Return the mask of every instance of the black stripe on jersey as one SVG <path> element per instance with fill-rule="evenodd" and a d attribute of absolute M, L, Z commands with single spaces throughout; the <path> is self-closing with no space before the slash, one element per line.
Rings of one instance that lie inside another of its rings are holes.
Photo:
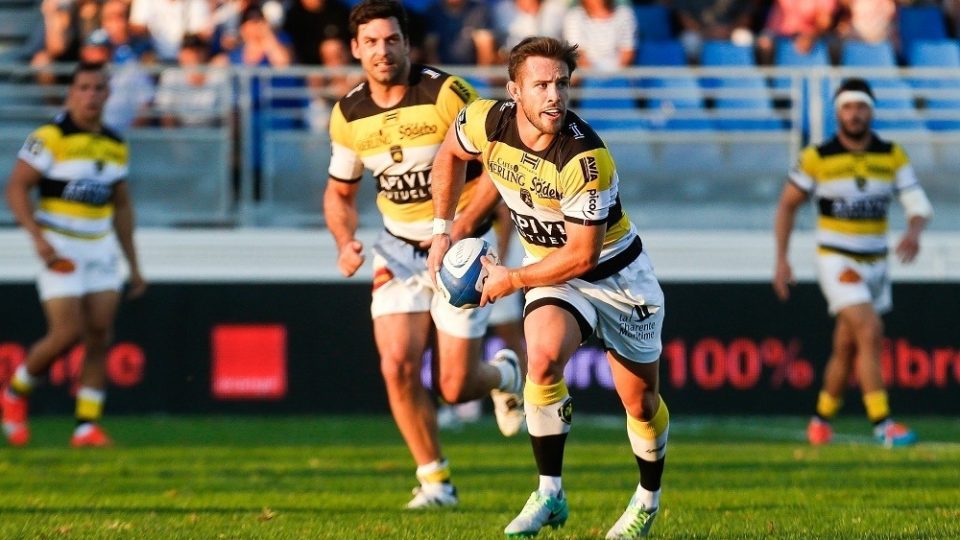
<path fill-rule="evenodd" d="M 115 132 L 106 126 L 101 126 L 100 132 L 93 132 L 79 128 L 74 122 L 68 113 L 65 111 L 58 114 L 52 123 L 59 128 L 63 136 L 79 134 L 100 135 L 113 140 L 119 143 L 123 143 L 123 139 Z"/>
<path fill-rule="evenodd" d="M 847 153 L 859 153 L 850 150 L 843 146 L 838 137 L 836 136 L 825 143 L 817 147 L 817 151 L 820 157 L 825 157 Z M 871 133 L 871 141 L 868 147 L 864 152 L 871 153 L 890 153 L 893 149 L 893 144 L 882 139 L 875 133 Z"/>
<path fill-rule="evenodd" d="M 40 182 L 39 189 L 41 198 L 57 198 L 73 202 L 78 202 L 92 206 L 105 206 L 113 200 L 113 185 L 104 184 L 90 181 L 82 181 L 74 182 L 43 177 Z"/>
<path fill-rule="evenodd" d="M 638 235 L 631 244 L 626 248 L 612 257 L 598 264 L 591 270 L 579 276 L 579 279 L 590 282 L 595 282 L 612 276 L 616 274 L 633 262 L 642 252 L 642 241 Z"/>
<path fill-rule="evenodd" d="M 857 251 L 830 245 L 828 244 L 819 244 L 820 248 L 831 252 L 856 258 L 864 258 L 873 259 L 885 257 L 889 251 L 885 248 L 881 250 L 871 251 Z"/>
<path fill-rule="evenodd" d="M 558 171 L 578 155 L 587 151 L 605 147 L 604 142 L 589 125 L 573 112 L 567 110 L 565 118 L 565 125 L 549 147 L 541 151 L 534 151 L 525 145 L 519 135 L 516 118 L 518 111 L 514 101 L 498 101 L 488 112 L 485 125 L 488 141 L 502 143 L 544 159 L 554 165 Z"/>
<path fill-rule="evenodd" d="M 861 220 L 880 220 L 886 218 L 891 200 L 886 197 L 874 197 L 854 200 L 820 198 L 817 202 L 818 211 L 821 216 L 854 221 Z"/>
<path fill-rule="evenodd" d="M 581 225 L 597 226 L 603 224 L 611 226 L 619 222 L 623 215 L 623 211 L 619 195 L 617 195 L 614 205 L 610 208 L 607 218 L 603 220 L 584 220 L 567 216 L 564 216 L 564 221 Z"/>
<path fill-rule="evenodd" d="M 411 64 L 407 91 L 399 103 L 389 108 L 382 108 L 376 104 L 370 96 L 369 85 L 365 83 L 339 100 L 341 112 L 347 122 L 351 122 L 401 108 L 418 105 L 435 104 L 444 85 L 451 75 L 438 69 L 428 66 Z M 454 84 L 450 89 L 459 95 L 467 90 Z"/>

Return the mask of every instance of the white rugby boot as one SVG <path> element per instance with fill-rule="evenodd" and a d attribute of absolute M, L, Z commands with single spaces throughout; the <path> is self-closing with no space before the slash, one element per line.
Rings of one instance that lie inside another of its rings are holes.
<path fill-rule="evenodd" d="M 493 389 L 491 393 L 497 425 L 504 436 L 510 437 L 516 435 L 524 428 L 523 379 L 517 355 L 509 349 L 502 349 L 495 354 L 489 364 L 498 368 L 502 374 L 507 374 L 506 389 Z"/>

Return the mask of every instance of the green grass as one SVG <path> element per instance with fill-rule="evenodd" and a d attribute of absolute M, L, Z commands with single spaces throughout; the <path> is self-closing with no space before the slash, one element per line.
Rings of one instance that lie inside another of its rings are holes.
<path fill-rule="evenodd" d="M 442 436 L 462 500 L 459 509 L 416 513 L 401 510 L 413 485 L 412 461 L 387 417 L 199 418 L 113 418 L 106 424 L 119 444 L 110 450 L 71 450 L 66 445 L 72 425 L 69 419 L 41 418 L 33 422 L 34 440 L 29 449 L 0 448 L 0 538 L 290 538 L 418 538 L 457 539 L 502 538 L 502 531 L 536 485 L 536 473 L 526 438 L 502 440 L 491 420 Z M 677 416 L 672 421 L 662 510 L 652 534 L 654 538 L 960 538 L 960 419 L 911 419 L 925 442 L 913 448 L 888 450 L 870 444 L 865 421 L 852 418 L 838 423 L 839 444 L 814 450 L 803 442 L 804 418 L 696 418 Z M 593 418 L 578 416 L 567 447 L 565 483 L 572 511 L 566 528 L 542 533 L 538 538 L 600 538 L 621 512 L 638 478 L 621 419 Z"/>

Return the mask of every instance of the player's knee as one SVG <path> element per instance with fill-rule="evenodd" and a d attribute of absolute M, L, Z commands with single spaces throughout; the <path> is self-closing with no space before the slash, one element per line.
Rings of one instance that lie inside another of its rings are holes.
<path fill-rule="evenodd" d="M 528 377 L 532 380 L 539 383 L 553 383 L 559 381 L 563 375 L 563 362 L 556 351 L 535 346 L 528 346 L 527 355 L 527 359 Z"/>
<path fill-rule="evenodd" d="M 454 373 L 440 373 L 439 392 L 444 401 L 451 404 L 457 404 L 468 400 L 467 394 L 468 388 L 466 379 L 462 374 Z"/>
<path fill-rule="evenodd" d="M 46 338 L 53 346 L 54 348 L 63 350 L 71 346 L 80 341 L 82 332 L 80 325 L 71 322 L 50 327 L 48 332 Z"/>
<path fill-rule="evenodd" d="M 635 396 L 624 398 L 623 400 L 627 413 L 634 418 L 645 421 L 649 421 L 656 415 L 660 400 L 659 393 L 651 389 L 647 389 L 639 393 Z"/>
<path fill-rule="evenodd" d="M 383 378 L 389 384 L 399 384 L 408 385 L 419 376 L 419 372 L 415 367 L 414 362 L 410 361 L 402 355 L 386 355 L 381 357 L 380 367 Z"/>

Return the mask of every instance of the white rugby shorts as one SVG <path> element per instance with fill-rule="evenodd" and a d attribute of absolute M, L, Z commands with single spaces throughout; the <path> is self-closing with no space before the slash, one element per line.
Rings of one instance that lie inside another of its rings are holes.
<path fill-rule="evenodd" d="M 892 308 L 892 290 L 886 257 L 873 261 L 860 261 L 844 255 L 832 253 L 818 253 L 816 257 L 817 278 L 822 292 L 828 304 L 828 312 L 834 316 L 845 307 L 861 304 L 870 303 L 879 314 L 888 313 Z"/>
<path fill-rule="evenodd" d="M 39 273 L 37 284 L 40 300 L 45 301 L 53 298 L 68 297 L 81 297 L 87 294 L 106 291 L 120 291 L 123 284 L 119 262 L 119 247 L 113 234 L 94 240 L 73 238 L 46 229 L 43 233 L 45 239 L 52 245 L 61 258 L 69 259 L 74 265 L 75 269 L 71 272 L 58 272 L 43 266 Z"/>
<path fill-rule="evenodd" d="M 594 332 L 607 349 L 614 351 L 623 357 L 638 363 L 650 363 L 659 359 L 662 351 L 661 335 L 665 311 L 663 292 L 655 276 L 651 262 L 645 251 L 641 252 L 634 261 L 610 277 L 592 282 L 577 279 L 573 279 L 563 284 L 529 289 L 526 294 L 525 314 L 542 305 L 555 305 L 571 311 L 581 328 L 581 337 L 585 340 Z"/>
<path fill-rule="evenodd" d="M 430 312 L 437 329 L 451 336 L 470 339 L 483 337 L 486 333 L 491 307 L 464 309 L 454 307 L 435 289 L 427 268 L 427 253 L 388 233 L 383 231 L 372 248 L 373 256 L 373 287 L 371 313 L 373 318 L 391 314 L 404 313 Z M 483 236 L 488 242 L 495 243 L 491 232 Z"/>

